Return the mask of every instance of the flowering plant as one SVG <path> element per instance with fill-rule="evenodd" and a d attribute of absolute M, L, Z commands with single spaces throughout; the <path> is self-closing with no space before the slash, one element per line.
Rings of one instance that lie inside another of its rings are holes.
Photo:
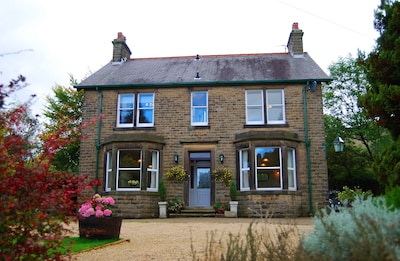
<path fill-rule="evenodd" d="M 232 171 L 232 170 L 223 166 L 221 166 L 213 170 L 213 174 L 215 178 L 215 180 L 219 182 L 224 184 L 226 187 L 229 186 L 233 176 Z"/>
<path fill-rule="evenodd" d="M 82 204 L 79 210 L 79 214 L 84 217 L 94 216 L 97 217 L 101 217 L 105 216 L 108 217 L 112 215 L 112 210 L 110 209 L 113 204 L 114 206 L 115 200 L 111 197 L 102 197 L 98 194 L 95 194 L 91 199 Z"/>
<path fill-rule="evenodd" d="M 175 179 L 178 181 L 184 181 L 186 177 L 186 171 L 183 166 L 179 165 L 177 166 L 171 167 L 166 173 L 166 175 L 165 175 L 167 179 Z"/>
<path fill-rule="evenodd" d="M 185 202 L 181 199 L 173 199 L 175 200 L 170 200 L 168 203 L 168 210 L 172 212 L 179 212 L 184 208 L 185 204 Z"/>
<path fill-rule="evenodd" d="M 128 184 L 132 186 L 138 186 L 139 184 L 139 180 L 128 180 Z"/>
<path fill-rule="evenodd" d="M 212 205 L 212 206 L 217 213 L 222 213 L 226 210 L 229 210 L 229 203 L 227 202 L 223 202 L 217 201 L 217 202 Z"/>

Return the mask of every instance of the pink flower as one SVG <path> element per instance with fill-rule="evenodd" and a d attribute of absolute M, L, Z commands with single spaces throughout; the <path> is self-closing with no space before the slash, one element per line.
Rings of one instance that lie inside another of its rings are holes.
<path fill-rule="evenodd" d="M 107 209 L 105 209 L 103 213 L 105 217 L 106 216 L 111 216 L 112 212 L 111 210 Z"/>
<path fill-rule="evenodd" d="M 103 211 L 101 210 L 96 210 L 95 215 L 97 217 L 102 217 L 103 215 Z"/>

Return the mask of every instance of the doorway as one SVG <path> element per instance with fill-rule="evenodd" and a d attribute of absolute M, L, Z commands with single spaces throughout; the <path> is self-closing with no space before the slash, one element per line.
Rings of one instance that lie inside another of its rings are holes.
<path fill-rule="evenodd" d="M 189 181 L 189 206 L 194 207 L 209 207 L 211 204 L 211 152 L 189 152 L 190 164 L 190 172 L 191 170 Z"/>

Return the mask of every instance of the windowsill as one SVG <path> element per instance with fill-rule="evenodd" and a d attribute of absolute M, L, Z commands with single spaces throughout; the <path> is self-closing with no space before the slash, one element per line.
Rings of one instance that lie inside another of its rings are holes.
<path fill-rule="evenodd" d="M 245 190 L 239 191 L 244 194 L 260 195 L 264 195 L 268 194 L 273 195 L 295 195 L 300 194 L 303 192 L 296 190 L 286 190 L 288 189 L 280 190 L 257 190 L 254 189 L 250 190 Z"/>
<path fill-rule="evenodd" d="M 190 127 L 189 125 L 189 130 L 204 129 L 210 129 L 210 126 L 208 125 L 191 125 Z"/>
<path fill-rule="evenodd" d="M 267 124 L 255 125 L 251 125 L 247 124 L 242 127 L 244 128 L 288 128 L 289 126 L 289 124 L 287 123 L 283 124 Z"/>
<path fill-rule="evenodd" d="M 153 130 L 157 129 L 153 126 L 151 127 L 114 127 L 113 130 L 116 131 L 123 131 L 140 130 Z"/>

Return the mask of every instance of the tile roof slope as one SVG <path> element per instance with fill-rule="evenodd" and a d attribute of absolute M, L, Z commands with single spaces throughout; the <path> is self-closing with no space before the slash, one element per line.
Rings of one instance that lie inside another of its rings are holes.
<path fill-rule="evenodd" d="M 109 63 L 80 83 L 76 88 L 83 88 L 93 86 L 100 86 L 109 87 L 122 85 L 143 86 L 147 85 L 190 84 L 203 84 L 219 82 L 227 82 L 276 81 L 298 81 L 300 82 L 310 80 L 328 81 L 330 80 L 326 73 L 319 67 L 307 53 L 304 53 L 304 57 L 294 58 L 289 53 L 275 53 L 273 54 L 253 54 L 231 55 L 214 55 L 202 56 L 197 61 L 195 56 L 133 59 L 130 59 L 123 63 Z M 195 79 L 197 72 L 199 72 L 200 79 Z"/>

